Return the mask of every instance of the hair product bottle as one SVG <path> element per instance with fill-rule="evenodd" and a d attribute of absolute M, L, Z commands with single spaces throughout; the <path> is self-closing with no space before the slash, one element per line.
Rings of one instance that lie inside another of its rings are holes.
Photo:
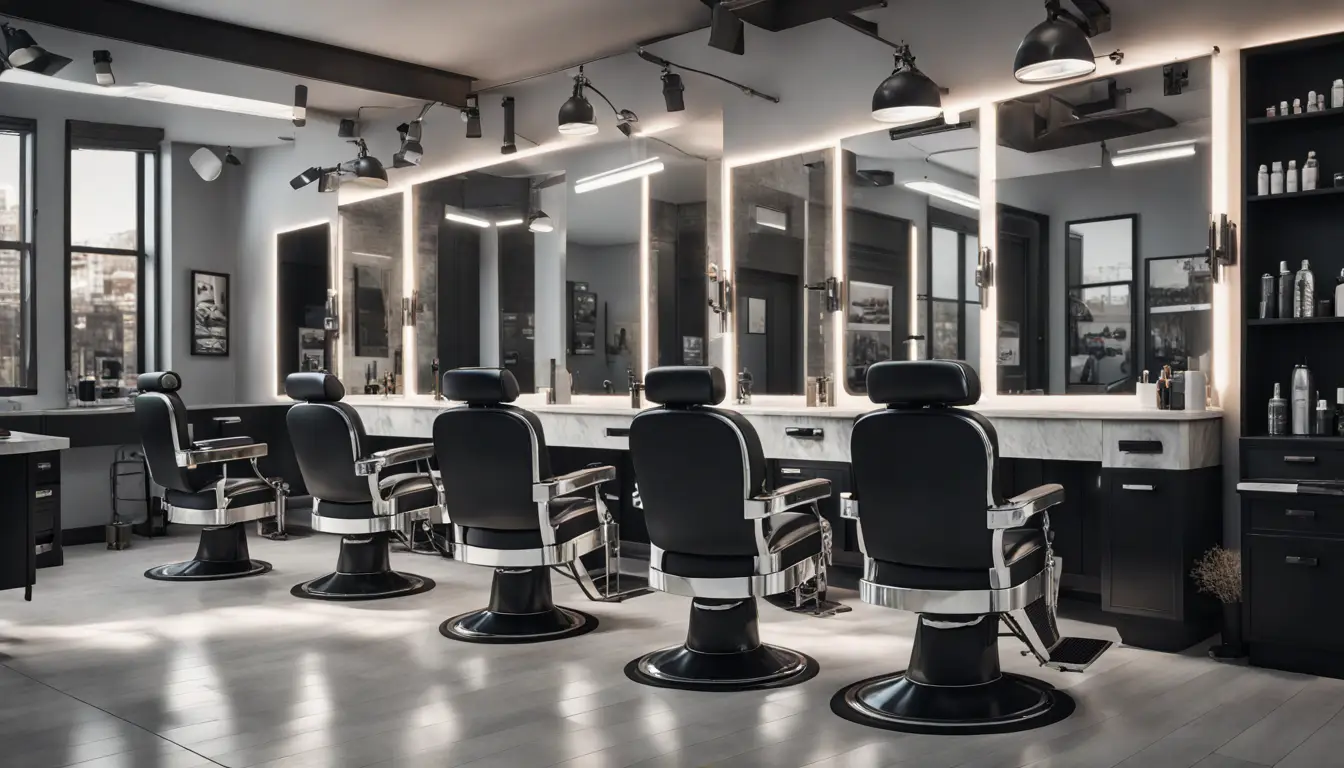
<path fill-rule="evenodd" d="M 1288 428 L 1288 403 L 1281 395 L 1280 384 L 1276 382 L 1274 386 L 1274 393 L 1268 404 L 1268 434 L 1272 436 L 1286 435 Z"/>

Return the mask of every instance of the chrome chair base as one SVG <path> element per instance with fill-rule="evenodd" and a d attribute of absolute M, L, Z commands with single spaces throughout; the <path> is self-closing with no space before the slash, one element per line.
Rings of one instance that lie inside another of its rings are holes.
<path fill-rule="evenodd" d="M 291 589 L 291 595 L 302 598 L 335 601 L 357 601 L 387 599 L 407 596 L 429 591 L 435 587 L 435 582 L 431 579 L 413 574 L 394 571 L 390 566 L 390 533 L 376 533 L 365 535 L 347 535 L 342 538 L 337 568 L 335 572 L 297 585 Z"/>
<path fill-rule="evenodd" d="M 549 568 L 544 567 L 530 568 L 496 568 L 493 579 L 490 602 L 487 608 L 454 616 L 441 624 L 440 633 L 451 639 L 467 642 L 489 644 L 532 643 L 563 639 L 588 633 L 598 626 L 597 617 L 572 609 L 556 606 L 553 602 Z"/>
<path fill-rule="evenodd" d="M 686 644 L 660 650 L 635 659 L 626 666 L 625 674 L 632 681 L 656 687 L 703 691 L 745 691 L 789 686 L 809 680 L 817 674 L 819 666 L 815 660 L 797 651 L 760 643 L 757 605 L 754 599 L 721 600 L 698 598 L 693 601 Z"/>
<path fill-rule="evenodd" d="M 872 678 L 846 686 L 831 699 L 832 712 L 853 722 L 887 730 L 913 733 L 962 735 L 1017 732 L 1043 727 L 1068 717 L 1076 708 L 1072 698 L 1045 682 L 1019 675 L 1002 673 L 999 663 L 998 638 L 1000 622 L 998 614 L 945 616 L 921 614 L 908 670 Z"/>
<path fill-rule="evenodd" d="M 231 579 L 259 575 L 269 572 L 272 567 L 268 562 L 250 559 L 247 542 L 245 524 L 241 522 L 219 527 L 208 527 L 203 529 L 195 558 L 188 561 L 157 566 L 146 571 L 144 575 L 150 579 L 164 581 L 207 581 Z"/>

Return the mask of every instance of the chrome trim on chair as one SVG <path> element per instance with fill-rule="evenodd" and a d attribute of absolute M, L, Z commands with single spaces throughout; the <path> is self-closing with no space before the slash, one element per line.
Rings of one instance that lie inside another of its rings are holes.
<path fill-rule="evenodd" d="M 433 443 L 426 443 L 379 451 L 366 458 L 355 460 L 355 472 L 357 476 L 377 475 L 383 468 L 420 461 L 426 461 L 434 456 L 435 451 Z"/>
<path fill-rule="evenodd" d="M 684 577 L 668 574 L 650 565 L 648 581 L 650 587 L 666 593 L 695 598 L 718 599 L 745 599 L 788 593 L 824 571 L 823 554 L 806 558 L 784 570 L 744 577 L 712 578 Z"/>
<path fill-rule="evenodd" d="M 744 505 L 744 518 L 748 520 L 762 520 L 800 506 L 814 503 L 831 495 L 831 482 L 823 478 L 812 478 L 780 487 L 769 493 L 746 499 Z"/>
<path fill-rule="evenodd" d="M 177 507 L 164 501 L 163 506 L 167 514 L 168 522 L 187 525 L 218 527 L 253 521 L 275 516 L 277 512 L 277 505 L 275 501 L 241 507 L 203 510 Z"/>
<path fill-rule="evenodd" d="M 341 535 L 358 535 L 390 532 L 400 530 L 408 521 L 433 520 L 433 513 L 439 508 L 431 507 L 399 511 L 390 515 L 376 515 L 372 517 L 352 518 L 327 517 L 320 514 L 321 500 L 314 497 L 310 528 L 316 532 Z"/>
<path fill-rule="evenodd" d="M 865 577 L 860 583 L 860 597 L 866 603 L 882 607 L 917 613 L 946 614 L 971 614 L 1004 613 L 1020 610 L 1044 596 L 1047 572 L 1043 570 L 1019 585 L 1004 589 L 968 590 L 934 590 L 905 588 L 882 585 L 870 581 L 871 575 L 866 566 Z"/>
<path fill-rule="evenodd" d="M 584 555 L 604 548 L 603 532 L 601 526 L 564 542 L 539 548 L 510 550 L 495 549 L 469 545 L 462 543 L 459 529 L 455 526 L 453 547 L 454 559 L 465 564 L 490 567 L 532 568 L 567 565 Z"/>
<path fill-rule="evenodd" d="M 533 484 L 532 489 L 533 503 L 544 504 L 558 498 L 617 479 L 615 466 L 604 466 L 589 467 Z"/>
<path fill-rule="evenodd" d="M 268 446 L 264 443 L 255 443 L 246 445 L 215 448 L 192 448 L 175 452 L 175 459 L 177 466 L 187 468 L 194 468 L 199 465 L 260 458 L 268 455 Z"/>
<path fill-rule="evenodd" d="M 842 492 L 840 495 L 840 518 L 850 520 L 859 520 L 859 501 L 854 496 L 852 492 Z"/>
<path fill-rule="evenodd" d="M 1022 527 L 1033 517 L 1064 501 L 1064 488 L 1058 484 L 1045 484 L 1014 497 L 1005 504 L 988 508 L 987 527 L 993 530 Z"/>

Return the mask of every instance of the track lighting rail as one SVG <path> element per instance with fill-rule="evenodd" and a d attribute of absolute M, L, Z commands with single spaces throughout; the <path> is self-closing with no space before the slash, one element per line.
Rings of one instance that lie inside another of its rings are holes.
<path fill-rule="evenodd" d="M 643 59 L 658 66 L 666 68 L 673 68 L 694 73 L 714 79 L 737 88 L 747 96 L 764 100 L 776 104 L 780 103 L 780 98 L 775 96 L 758 91 L 750 87 L 713 73 L 681 65 L 656 55 L 648 51 L 641 45 L 636 48 L 636 53 Z"/>

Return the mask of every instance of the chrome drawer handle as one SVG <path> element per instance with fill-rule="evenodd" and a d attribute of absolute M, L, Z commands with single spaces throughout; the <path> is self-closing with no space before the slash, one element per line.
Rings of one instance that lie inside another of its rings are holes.
<path fill-rule="evenodd" d="M 42 499 L 51 497 L 54 493 L 54 491 L 50 489 L 36 491 L 35 498 Z"/>
<path fill-rule="evenodd" d="M 1286 455 L 1282 458 L 1285 463 L 1298 464 L 1315 464 L 1317 460 L 1315 456 L 1300 456 Z"/>
<path fill-rule="evenodd" d="M 1151 492 L 1156 490 L 1154 485 L 1148 484 L 1122 484 L 1122 490 L 1137 491 Z"/>
<path fill-rule="evenodd" d="M 1309 557 L 1287 556 L 1284 560 L 1285 564 L 1289 565 L 1307 567 L 1316 567 L 1319 562 L 1317 558 Z"/>
<path fill-rule="evenodd" d="M 799 468 L 791 468 L 785 467 L 780 470 L 781 474 L 786 475 L 801 475 L 803 471 Z"/>
<path fill-rule="evenodd" d="M 1284 514 L 1288 517 L 1307 518 L 1313 518 L 1316 516 L 1316 512 L 1312 510 L 1287 509 Z"/>
<path fill-rule="evenodd" d="M 52 469 L 52 462 L 37 462 L 37 471 L 48 471 Z"/>

